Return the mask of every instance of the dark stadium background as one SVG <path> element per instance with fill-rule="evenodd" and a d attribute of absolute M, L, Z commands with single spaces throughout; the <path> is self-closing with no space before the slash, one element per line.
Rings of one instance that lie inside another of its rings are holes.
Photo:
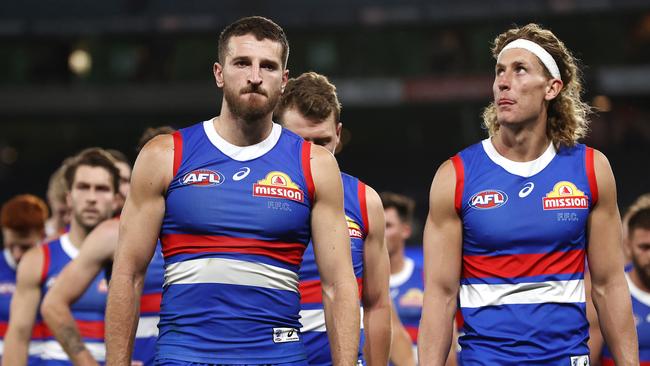
<path fill-rule="evenodd" d="M 592 130 L 586 142 L 606 153 L 616 174 L 620 209 L 625 209 L 635 197 L 650 190 L 650 1 L 634 0 L 496 0 L 492 1 L 344 0 L 315 1 L 137 0 L 89 1 L 72 0 L 31 0 L 0 2 L 0 202 L 17 193 L 29 192 L 44 197 L 48 178 L 64 158 L 88 146 L 116 148 L 135 158 L 134 146 L 145 127 L 168 124 L 179 128 L 218 115 L 221 95 L 213 83 L 211 68 L 216 58 L 217 36 L 225 25 L 244 15 L 267 15 L 286 29 L 291 47 L 289 66 L 292 77 L 311 70 L 326 74 L 337 84 L 342 105 L 345 143 L 339 157 L 340 167 L 378 189 L 405 193 L 418 200 L 417 216 L 420 223 L 426 214 L 429 184 L 438 165 L 458 150 L 486 136 L 480 125 L 480 111 L 490 101 L 493 64 L 488 47 L 496 35 L 511 26 L 537 22 L 553 30 L 584 63 L 585 98 L 601 111 L 593 117 Z M 418 243 L 422 232 L 416 228 L 412 243 Z M 72 71 L 71 60 L 80 70 Z"/>

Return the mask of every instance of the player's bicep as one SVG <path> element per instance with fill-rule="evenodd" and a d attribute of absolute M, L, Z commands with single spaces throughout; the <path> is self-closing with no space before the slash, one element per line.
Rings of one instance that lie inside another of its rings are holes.
<path fill-rule="evenodd" d="M 425 226 L 423 241 L 425 262 L 425 276 L 426 286 L 433 285 L 448 291 L 457 291 L 461 271 L 462 239 L 462 222 L 456 211 L 454 204 L 456 181 L 456 175 L 451 161 L 445 161 L 438 170 L 433 180 L 430 192 L 430 207 Z"/>
<path fill-rule="evenodd" d="M 388 293 L 390 268 L 387 248 L 384 241 L 385 221 L 383 206 L 379 196 L 372 188 L 366 187 L 366 201 L 367 205 L 369 230 L 364 242 L 364 278 L 363 297 L 364 305 L 372 304 L 381 300 L 382 297 L 388 298 Z"/>
<path fill-rule="evenodd" d="M 20 338 L 25 339 L 30 337 L 37 313 L 41 297 L 41 282 L 43 266 L 43 253 L 40 247 L 33 248 L 24 255 L 18 267 L 17 273 L 16 288 L 10 306 L 10 321 L 9 332 L 15 332 Z"/>
<path fill-rule="evenodd" d="M 120 218 L 118 246 L 115 257 L 114 273 L 124 270 L 131 272 L 144 272 L 153 254 L 164 214 L 165 208 L 165 200 L 164 195 L 172 177 L 173 163 L 173 144 L 171 136 L 165 135 L 154 138 L 141 152 L 136 161 L 132 175 L 130 191 Z"/>
<path fill-rule="evenodd" d="M 598 193 L 598 202 L 593 208 L 589 216 L 588 231 L 588 260 L 592 283 L 595 288 L 602 284 L 607 282 L 610 276 L 622 271 L 624 265 L 621 241 L 622 237 L 620 217 L 617 204 L 615 180 L 609 164 L 605 156 L 598 151 L 594 151 L 594 164 Z"/>
<path fill-rule="evenodd" d="M 348 262 L 351 269 L 351 261 L 349 236 L 343 210 L 343 189 L 339 169 L 334 157 L 327 151 L 321 147 L 312 145 L 312 151 L 311 170 L 315 189 L 313 207 L 312 205 L 311 225 L 312 241 L 314 245 L 315 256 L 323 284 L 329 283 L 341 273 L 336 270 L 338 264 Z"/>

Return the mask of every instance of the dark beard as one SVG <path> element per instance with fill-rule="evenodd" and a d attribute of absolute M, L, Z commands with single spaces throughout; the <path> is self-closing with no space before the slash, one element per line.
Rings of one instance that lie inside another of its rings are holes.
<path fill-rule="evenodd" d="M 636 258 L 633 255 L 632 258 L 633 266 L 638 276 L 638 277 L 646 288 L 650 288 L 650 268 L 642 266 L 641 265 L 641 264 L 637 262 Z"/>
<path fill-rule="evenodd" d="M 277 93 L 271 95 L 266 91 L 258 87 L 255 87 L 251 85 L 241 90 L 237 93 L 231 92 L 228 88 L 224 88 L 224 96 L 230 110 L 233 115 L 246 121 L 255 121 L 263 118 L 272 112 L 275 108 L 281 94 Z M 261 105 L 251 105 L 249 102 L 240 100 L 240 94 L 251 93 L 252 92 L 266 96 L 267 96 L 267 102 Z"/>

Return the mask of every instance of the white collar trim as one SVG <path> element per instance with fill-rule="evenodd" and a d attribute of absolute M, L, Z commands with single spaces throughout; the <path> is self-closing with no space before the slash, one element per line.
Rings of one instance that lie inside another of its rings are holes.
<path fill-rule="evenodd" d="M 232 144 L 227 141 L 217 133 L 211 119 L 203 122 L 204 131 L 213 145 L 223 153 L 232 159 L 238 161 L 248 161 L 259 157 L 269 152 L 276 144 L 281 136 L 282 128 L 279 124 L 273 123 L 272 131 L 264 140 L 256 144 L 248 146 L 237 146 Z"/>
<path fill-rule="evenodd" d="M 14 270 L 16 270 L 17 264 L 14 258 L 11 254 L 8 248 L 5 248 L 3 251 L 4 256 L 5 260 L 9 266 L 10 267 Z"/>
<path fill-rule="evenodd" d="M 401 271 L 395 274 L 390 275 L 389 286 L 391 288 L 400 286 L 406 282 L 411 276 L 413 272 L 414 268 L 414 263 L 412 259 L 405 257 L 404 262 L 404 266 Z"/>
<path fill-rule="evenodd" d="M 631 295 L 637 300 L 647 306 L 650 306 L 650 293 L 648 293 L 642 290 L 635 285 L 632 280 L 628 274 L 629 273 L 625 273 L 625 275 Z"/>
<path fill-rule="evenodd" d="M 552 160 L 556 155 L 556 150 L 552 141 L 541 156 L 534 160 L 526 162 L 518 162 L 510 160 L 499 154 L 489 138 L 482 141 L 482 145 L 485 152 L 494 163 L 500 166 L 508 172 L 512 174 L 528 178 L 542 171 Z"/>
<path fill-rule="evenodd" d="M 61 243 L 62 248 L 64 251 L 69 257 L 73 259 L 78 255 L 79 251 L 79 249 L 74 246 L 70 240 L 68 234 L 64 234 L 59 239 Z"/>

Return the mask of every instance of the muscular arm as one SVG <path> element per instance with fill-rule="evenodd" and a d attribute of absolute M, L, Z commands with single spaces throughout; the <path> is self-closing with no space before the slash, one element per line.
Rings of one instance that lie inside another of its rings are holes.
<path fill-rule="evenodd" d="M 424 230 L 425 284 L 424 300 L 418 344 L 427 345 L 418 349 L 420 365 L 444 365 L 450 350 L 452 342 L 454 316 L 456 311 L 461 269 L 462 251 L 462 223 L 454 208 L 455 174 L 451 161 L 445 161 L 438 170 L 433 180 L 430 193 L 430 207 Z"/>
<path fill-rule="evenodd" d="M 384 240 L 385 221 L 383 207 L 378 194 L 371 188 L 366 185 L 366 201 L 368 214 L 369 230 L 364 242 L 364 272 L 363 277 L 362 300 L 364 311 L 364 328 L 366 337 L 364 354 L 368 365 L 386 365 L 390 351 L 391 333 L 391 305 L 389 293 L 389 275 L 390 271 L 388 253 Z"/>
<path fill-rule="evenodd" d="M 121 215 L 118 245 L 116 252 L 109 290 L 106 317 L 107 366 L 129 366 L 138 319 L 139 301 L 142 291 L 145 272 L 154 251 L 165 209 L 164 193 L 171 179 L 173 162 L 173 141 L 170 135 L 156 137 L 143 148 L 135 164 L 132 176 L 130 192 Z"/>
<path fill-rule="evenodd" d="M 622 239 L 620 218 L 616 200 L 616 190 L 614 178 L 606 157 L 598 151 L 594 151 L 594 167 L 598 188 L 599 200 L 589 215 L 588 232 L 588 260 L 591 277 L 591 296 L 598 315 L 601 331 L 617 365 L 638 365 L 638 348 L 636 331 L 631 310 L 631 300 L 629 290 L 623 272 L 624 267 L 621 240 Z"/>
<path fill-rule="evenodd" d="M 311 169 L 315 190 L 311 221 L 312 238 L 317 265 L 321 279 L 325 312 L 325 317 L 334 365 L 355 365 L 358 351 L 360 324 L 359 315 L 358 288 L 352 266 L 349 236 L 344 216 L 342 186 L 339 169 L 332 154 L 319 146 L 311 146 Z"/>
<path fill-rule="evenodd" d="M 84 344 L 71 311 L 70 307 L 87 289 L 107 262 L 112 260 L 117 241 L 119 222 L 115 220 L 109 220 L 102 223 L 89 234 L 82 245 L 78 256 L 70 262 L 58 276 L 54 286 L 49 289 L 41 305 L 41 313 L 47 325 L 75 365 L 98 365 Z"/>
<path fill-rule="evenodd" d="M 17 273 L 16 290 L 12 298 L 10 312 L 10 319 L 8 329 L 4 341 L 4 353 L 2 357 L 2 365 L 7 366 L 21 366 L 27 364 L 28 353 L 28 349 L 41 295 L 40 283 L 43 264 L 43 253 L 41 247 L 34 247 L 24 255 L 18 267 Z"/>

